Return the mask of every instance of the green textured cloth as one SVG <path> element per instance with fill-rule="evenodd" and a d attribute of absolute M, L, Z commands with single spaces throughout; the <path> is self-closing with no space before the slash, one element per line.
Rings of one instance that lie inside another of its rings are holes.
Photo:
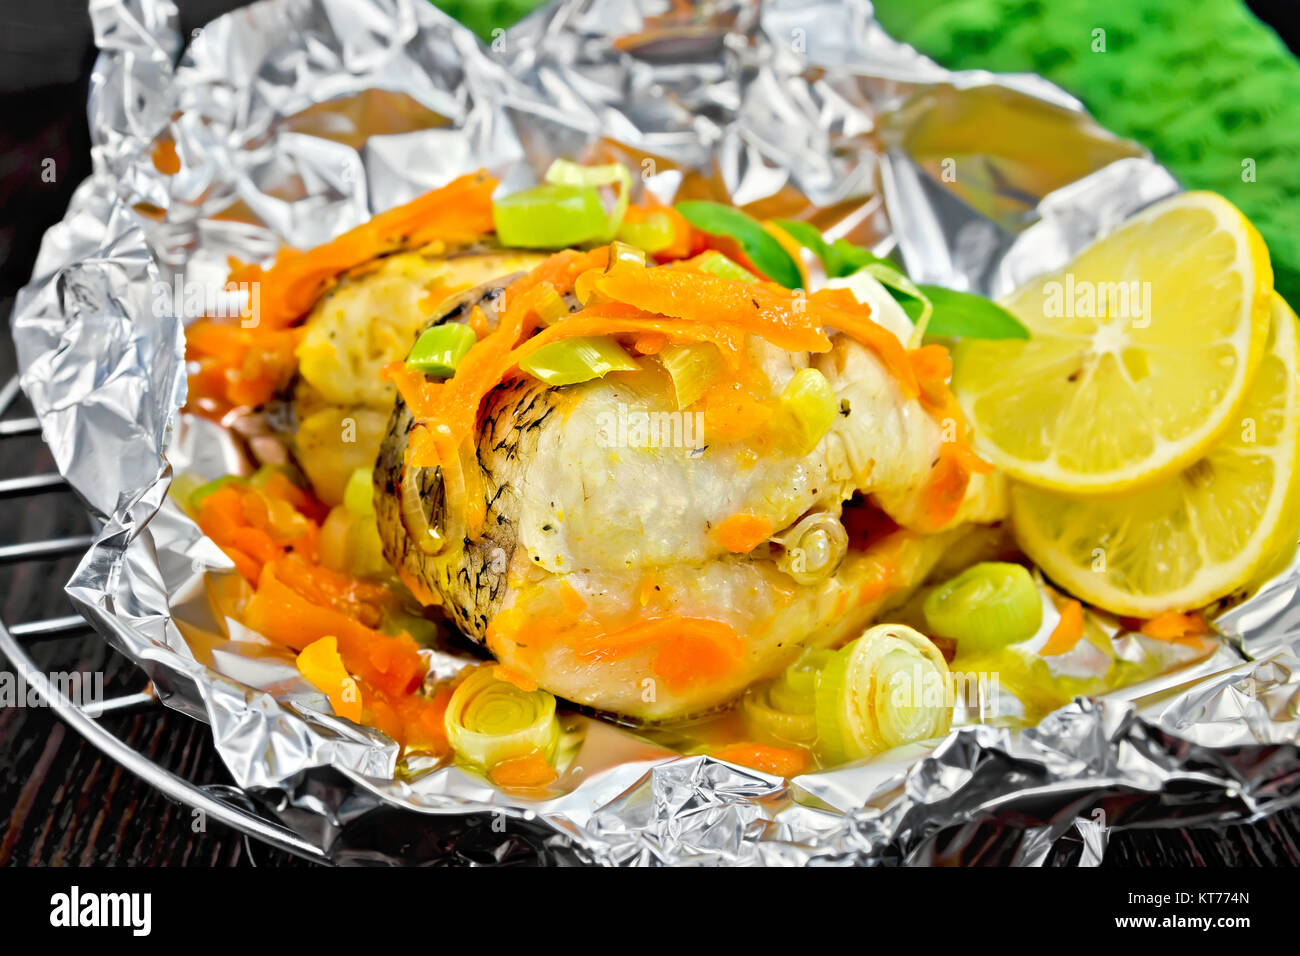
<path fill-rule="evenodd" d="M 491 42 L 493 29 L 507 28 L 543 4 L 547 0 L 432 0 L 437 7 L 472 30 L 486 42 Z"/>
<path fill-rule="evenodd" d="M 1300 155 L 1300 64 L 1274 32 L 1255 18 L 1239 0 L 1128 0 L 1100 5 L 1093 0 L 875 0 L 877 17 L 892 36 L 909 43 L 948 68 L 1040 73 L 1078 97 L 1106 128 L 1142 143 L 1188 187 L 1218 191 L 1233 201 L 1259 228 L 1270 248 L 1278 290 L 1293 304 L 1300 301 L 1300 180 L 1295 171 Z"/>
<path fill-rule="evenodd" d="M 1138 0 L 1101 4 L 1093 0 L 874 0 L 879 21 L 896 38 L 908 42 L 949 68 L 1039 73 L 1079 97 L 1106 128 L 1142 143 L 1188 187 L 1218 191 L 1238 205 L 1259 228 L 1271 249 L 1277 289 L 1294 305 L 1300 302 L 1300 180 L 1294 171 L 1300 158 L 1300 64 L 1273 31 L 1257 20 L 1239 0 Z M 488 40 L 494 28 L 508 26 L 541 4 L 544 0 L 434 0 L 438 6 Z"/>

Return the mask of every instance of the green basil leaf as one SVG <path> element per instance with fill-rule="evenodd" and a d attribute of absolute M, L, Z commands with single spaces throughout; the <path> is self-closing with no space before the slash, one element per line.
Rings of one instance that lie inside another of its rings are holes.
<path fill-rule="evenodd" d="M 788 288 L 799 288 L 802 284 L 798 267 L 778 241 L 764 230 L 760 223 L 738 209 L 718 203 L 706 201 L 681 201 L 675 208 L 696 228 L 710 234 L 727 236 L 736 240 L 755 267 L 768 278 Z"/>
<path fill-rule="evenodd" d="M 813 252 L 821 261 L 828 278 L 839 278 L 864 270 L 884 286 L 926 337 L 997 339 L 1028 339 L 1030 333 L 1016 318 L 995 303 L 978 295 L 926 284 L 916 284 L 893 262 L 841 238 L 829 244 L 818 230 L 809 223 L 781 219 L 777 224 L 799 243 Z"/>
<path fill-rule="evenodd" d="M 888 289 L 895 298 L 899 299 L 899 293 L 907 297 L 924 303 L 927 298 L 926 294 L 902 272 L 891 263 L 870 263 L 862 267 L 861 271 L 865 271 Z"/>
<path fill-rule="evenodd" d="M 862 268 L 871 265 L 883 265 L 899 271 L 897 266 L 890 260 L 879 256 L 867 249 L 843 239 L 837 239 L 829 247 L 830 252 L 829 261 L 823 260 L 829 278 L 848 276 Z"/>
<path fill-rule="evenodd" d="M 997 304 L 979 295 L 952 290 L 939 286 L 923 284 L 917 287 L 932 303 L 933 311 L 927 330 L 927 335 L 936 337 L 986 339 L 1029 339 L 1030 334 L 1020 321 Z M 907 304 L 903 303 L 904 309 L 912 316 Z"/>
<path fill-rule="evenodd" d="M 864 248 L 842 239 L 827 243 L 821 232 L 809 223 L 791 220 L 779 220 L 775 223 L 803 246 L 811 251 L 821 262 L 827 278 L 839 278 L 848 276 L 865 266 L 877 264 L 892 265 L 888 260 L 878 256 Z"/>
<path fill-rule="evenodd" d="M 825 268 L 832 251 L 817 228 L 808 223 L 794 220 L 778 220 L 774 223 L 783 230 L 802 246 L 810 250 L 822 263 Z"/>

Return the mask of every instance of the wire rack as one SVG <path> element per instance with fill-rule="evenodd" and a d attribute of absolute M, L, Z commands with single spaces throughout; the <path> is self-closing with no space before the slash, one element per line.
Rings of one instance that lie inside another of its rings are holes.
<path fill-rule="evenodd" d="M 96 701 L 92 711 L 70 697 L 49 677 L 58 667 L 47 670 L 38 665 L 29 651 L 35 643 L 88 630 L 88 623 L 77 613 L 12 623 L 0 621 L 0 655 L 8 659 L 19 677 L 31 688 L 70 726 L 106 755 L 168 797 L 267 844 L 318 863 L 330 862 L 322 850 L 258 811 L 249 797 L 237 788 L 219 784 L 198 785 L 150 760 L 109 730 L 101 720 L 102 716 L 161 705 L 150 684 Z M 57 470 L 0 479 L 0 567 L 83 555 L 96 538 L 90 533 L 23 541 L 8 540 L 23 523 L 17 520 L 23 510 L 33 506 L 32 497 L 68 489 Z M 0 390 L 0 458 L 9 457 L 14 440 L 41 435 L 40 422 L 34 417 L 13 412 L 20 396 L 19 379 L 14 375 Z"/>

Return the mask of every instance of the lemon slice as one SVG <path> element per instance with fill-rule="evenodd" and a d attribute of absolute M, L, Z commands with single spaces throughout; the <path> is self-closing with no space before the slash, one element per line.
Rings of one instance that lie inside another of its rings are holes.
<path fill-rule="evenodd" d="M 1114 498 L 1069 498 L 1020 484 L 1012 490 L 1012 515 L 1019 545 L 1048 575 L 1082 599 L 1118 614 L 1147 617 L 1166 611 L 1184 611 L 1200 607 L 1256 581 L 1260 572 L 1283 555 L 1293 555 L 1298 538 L 1300 403 L 1296 316 L 1281 298 L 1274 293 L 1271 328 L 1265 353 L 1244 403 L 1219 442 L 1207 454 L 1182 471 L 1152 487 Z"/>
<path fill-rule="evenodd" d="M 955 350 L 954 390 L 975 427 L 977 450 L 1012 476 L 1037 486 L 1076 495 L 1114 493 L 1154 483 L 1202 457 L 1234 416 L 1259 361 L 1268 331 L 1272 274 L 1267 251 L 1257 231 L 1230 202 L 1210 192 L 1183 193 L 1152 206 L 1088 248 L 1061 271 L 1031 280 L 1002 303 L 1030 329 L 1030 340 L 964 341 Z"/>

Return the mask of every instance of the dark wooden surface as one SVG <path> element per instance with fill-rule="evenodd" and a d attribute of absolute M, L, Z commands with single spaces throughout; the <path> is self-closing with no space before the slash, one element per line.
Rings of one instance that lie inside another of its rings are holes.
<path fill-rule="evenodd" d="M 174 804 L 96 750 L 46 708 L 0 708 L 0 865 L 147 865 L 198 866 L 306 865 L 286 854 L 246 841 L 242 835 L 212 821 L 199 833 L 190 809 Z M 0 17 L 0 102 L 5 120 L 0 129 L 0 314 L 8 317 L 14 289 L 27 278 L 40 234 L 59 217 L 72 189 L 88 169 L 84 123 L 85 81 L 92 53 L 84 0 L 6 1 Z M 1278 865 L 1300 863 L 1300 810 L 1248 827 L 1159 831 L 1114 835 L 1107 854 L 1107 864 L 1122 866 Z M 151 759 L 199 784 L 230 782 L 204 725 L 158 706 L 104 717 L 107 728 Z M 77 565 L 71 559 L 0 566 L 0 618 L 8 625 L 71 613 L 61 587 Z M 89 631 L 27 644 L 43 671 L 103 671 L 106 696 L 137 691 L 146 684 L 142 673 Z M 0 545 L 88 531 L 89 525 L 74 496 L 63 491 L 0 501 Z M 38 438 L 3 439 L 0 479 L 48 471 L 53 462 Z M 181 5 L 186 30 L 239 3 L 231 0 L 185 0 Z M 6 334 L 0 348 L 0 385 L 13 373 L 13 349 Z M 41 159 L 53 156 L 60 172 L 54 184 L 40 179 Z"/>

